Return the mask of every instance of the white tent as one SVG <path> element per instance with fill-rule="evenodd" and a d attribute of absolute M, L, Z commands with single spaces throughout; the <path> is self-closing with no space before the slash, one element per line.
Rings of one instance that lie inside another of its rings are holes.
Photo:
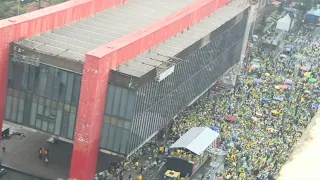
<path fill-rule="evenodd" d="M 200 155 L 211 145 L 212 145 L 219 136 L 219 133 L 216 132 L 206 127 L 193 127 L 181 137 L 173 144 L 169 147 L 172 148 L 184 148 L 198 155 Z"/>
<path fill-rule="evenodd" d="M 290 27 L 291 19 L 288 13 L 286 16 L 278 20 L 276 28 L 284 31 L 289 31 Z"/>

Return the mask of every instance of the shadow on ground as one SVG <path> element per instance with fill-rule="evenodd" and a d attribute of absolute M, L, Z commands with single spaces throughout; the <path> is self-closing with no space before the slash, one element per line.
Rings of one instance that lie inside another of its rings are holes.
<path fill-rule="evenodd" d="M 34 132 L 23 129 L 16 125 L 11 129 L 21 131 L 27 136 L 21 139 L 18 137 L 12 138 L 9 140 L 4 140 L 6 147 L 6 151 L 4 154 L 1 150 L 0 155 L 3 165 L 10 167 L 17 170 L 37 176 L 47 178 L 49 179 L 66 178 L 68 177 L 70 165 L 72 154 L 72 144 L 60 141 L 56 141 L 56 144 L 51 144 L 45 141 L 51 136 L 40 132 Z M 116 162 L 122 160 L 115 156 L 99 153 L 99 161 L 97 167 L 97 172 L 101 172 L 109 167 L 109 162 Z M 49 148 L 50 150 L 49 164 L 45 164 L 44 160 L 38 159 L 38 151 L 40 147 Z M 20 180 L 15 178 L 14 178 L 11 180 Z"/>

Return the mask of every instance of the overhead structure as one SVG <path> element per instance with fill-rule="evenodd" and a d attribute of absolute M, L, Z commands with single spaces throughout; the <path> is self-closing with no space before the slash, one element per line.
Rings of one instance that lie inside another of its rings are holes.
<path fill-rule="evenodd" d="M 203 127 L 193 127 L 188 131 L 173 144 L 169 147 L 172 148 L 183 148 L 188 150 L 198 155 L 200 155 L 207 149 L 211 146 L 215 146 L 214 142 L 216 141 L 219 136 L 219 133 L 210 129 L 211 128 Z"/>
<path fill-rule="evenodd" d="M 276 29 L 278 29 L 284 31 L 289 31 L 290 29 L 293 25 L 291 25 L 291 19 L 288 13 L 287 15 L 277 21 L 277 24 Z"/>
<path fill-rule="evenodd" d="M 91 180 L 95 173 L 99 148 L 110 153 L 127 156 L 133 153 L 157 132 L 166 125 L 183 109 L 202 95 L 228 71 L 239 62 L 250 6 L 240 1 L 218 0 L 133 0 L 112 2 L 105 0 L 72 1 L 47 9 L 6 20 L 0 22 L 0 73 L 0 83 L 8 85 L 7 91 L 0 92 L 0 112 L 6 120 L 40 130 L 74 142 L 70 176 L 79 180 Z M 107 11 L 106 8 L 122 4 Z"/>

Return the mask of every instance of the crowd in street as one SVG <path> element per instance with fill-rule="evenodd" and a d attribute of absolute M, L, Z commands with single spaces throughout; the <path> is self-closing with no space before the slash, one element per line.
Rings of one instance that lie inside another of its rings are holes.
<path fill-rule="evenodd" d="M 271 58 L 263 52 L 263 48 L 259 48 L 256 54 L 251 56 L 248 69 L 250 74 L 245 76 L 239 86 L 232 90 L 223 90 L 219 93 L 216 108 L 213 100 L 203 100 L 197 103 L 194 107 L 181 116 L 179 120 L 175 121 L 172 131 L 172 136 L 179 136 L 192 127 L 199 126 L 218 127 L 222 142 L 222 150 L 227 151 L 227 156 L 225 160 L 225 171 L 218 174 L 225 179 L 273 179 L 277 174 L 282 166 L 288 158 L 292 148 L 301 135 L 318 108 L 319 95 L 318 76 L 319 71 L 318 54 L 319 47 L 318 42 L 313 42 L 317 38 L 310 34 L 303 42 L 299 42 L 300 48 L 293 51 L 284 49 L 288 54 L 275 59 Z"/>
<path fill-rule="evenodd" d="M 225 170 L 216 174 L 217 178 L 229 180 L 266 179 L 275 179 L 282 165 L 286 162 L 295 143 L 300 138 L 308 124 L 317 111 L 320 100 L 319 73 L 318 53 L 320 52 L 320 37 L 312 33 L 303 37 L 299 37 L 295 42 L 284 48 L 283 54 L 275 58 L 269 53 L 264 52 L 264 48 L 260 47 L 248 58 L 247 65 L 242 73 L 242 77 L 237 86 L 231 89 L 216 88 L 214 98 L 200 99 L 177 117 L 169 127 L 165 129 L 153 140 L 132 156 L 129 162 L 118 165 L 122 170 L 118 171 L 115 176 L 121 179 L 141 179 L 153 167 L 157 167 L 164 160 L 163 155 L 168 151 L 168 147 L 192 127 L 206 126 L 219 132 L 221 140 L 221 149 L 227 153 L 224 163 Z M 111 177 L 111 168 L 104 176 Z M 125 173 L 125 170 L 135 171 L 138 173 Z M 308 34 L 299 32 L 298 34 Z"/>

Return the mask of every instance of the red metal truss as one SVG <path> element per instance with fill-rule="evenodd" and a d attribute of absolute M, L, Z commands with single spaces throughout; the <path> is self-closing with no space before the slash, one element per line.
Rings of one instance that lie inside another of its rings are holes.
<path fill-rule="evenodd" d="M 198 0 L 198 1 L 179 11 L 153 24 L 96 49 L 86 54 L 86 58 L 83 72 L 81 90 L 74 142 L 74 146 L 70 174 L 70 178 L 74 178 L 80 180 L 86 180 L 93 179 L 96 167 L 101 134 L 103 123 L 103 119 L 107 93 L 109 73 L 111 69 L 114 69 L 118 66 L 157 45 L 185 30 L 216 11 L 227 4 L 230 0 Z"/>

